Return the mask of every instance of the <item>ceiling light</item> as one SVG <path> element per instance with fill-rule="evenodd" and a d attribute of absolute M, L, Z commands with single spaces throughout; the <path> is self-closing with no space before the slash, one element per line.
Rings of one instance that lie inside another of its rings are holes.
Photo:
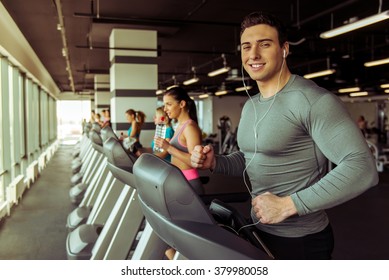
<path fill-rule="evenodd" d="M 214 94 L 217 96 L 224 95 L 228 93 L 228 90 L 226 89 L 225 82 L 222 82 L 221 86 L 220 86 Z"/>
<path fill-rule="evenodd" d="M 214 93 L 216 94 L 214 95 L 218 96 L 227 94 L 229 92 L 226 90 L 220 90 Z"/>
<path fill-rule="evenodd" d="M 209 72 L 208 75 L 209 77 L 213 77 L 227 72 L 230 71 L 231 68 L 227 66 L 226 59 L 224 54 L 221 55 L 223 56 L 221 56 L 223 60 L 223 67 L 219 69 Z"/>
<path fill-rule="evenodd" d="M 208 98 L 209 96 L 209 94 L 202 94 L 198 96 L 200 99 Z"/>
<path fill-rule="evenodd" d="M 209 78 L 210 77 L 212 77 L 228 72 L 230 69 L 230 67 L 225 67 L 218 69 L 214 71 L 208 73 Z"/>
<path fill-rule="evenodd" d="M 352 87 L 350 88 L 343 88 L 338 90 L 339 93 L 344 93 L 355 92 L 360 91 L 360 88 L 358 87 Z"/>
<path fill-rule="evenodd" d="M 321 71 L 308 74 L 304 75 L 304 78 L 309 79 L 317 77 L 324 76 L 332 74 L 336 72 L 334 69 L 329 69 Z"/>
<path fill-rule="evenodd" d="M 366 91 L 362 92 L 358 92 L 350 93 L 349 96 L 351 97 L 366 96 L 368 95 L 368 92 Z"/>
<path fill-rule="evenodd" d="M 383 88 L 389 88 L 389 84 L 381 84 L 380 87 Z"/>
<path fill-rule="evenodd" d="M 321 32 L 320 36 L 322 39 L 326 39 L 330 38 L 349 32 L 366 26 L 385 20 L 389 18 L 389 10 L 388 10 L 381 13 L 353 22 L 336 28 L 322 33 Z"/>
<path fill-rule="evenodd" d="M 369 67 L 385 64 L 389 63 L 389 58 L 384 58 L 386 59 L 382 59 L 368 62 L 364 63 L 365 68 L 366 67 Z"/>
<path fill-rule="evenodd" d="M 389 93 L 389 89 L 387 89 L 383 92 L 388 93 Z"/>
<path fill-rule="evenodd" d="M 170 86 L 166 88 L 166 90 L 170 90 L 171 88 L 178 87 L 178 86 L 175 75 L 173 75 L 171 79 L 172 81 L 173 79 L 173 85 Z"/>
<path fill-rule="evenodd" d="M 156 95 L 160 95 L 164 93 L 165 91 L 161 89 L 160 89 L 156 91 Z"/>
<path fill-rule="evenodd" d="M 173 88 L 178 87 L 178 86 L 179 85 L 176 84 L 172 85 L 166 88 L 168 89 L 165 90 L 169 90 Z"/>
<path fill-rule="evenodd" d="M 199 79 L 200 78 L 196 77 L 196 74 L 195 67 L 192 67 L 192 71 L 194 72 L 193 78 L 190 79 L 183 82 L 184 85 L 189 85 L 195 83 L 199 81 Z"/>
<path fill-rule="evenodd" d="M 245 86 L 247 87 L 244 86 L 242 87 L 235 88 L 235 91 L 238 92 L 247 90 L 247 91 L 251 89 L 253 87 L 251 86 Z"/>
<path fill-rule="evenodd" d="M 183 82 L 184 85 L 189 85 L 195 83 L 199 81 L 199 78 L 195 77 L 193 78 L 192 78 Z"/>

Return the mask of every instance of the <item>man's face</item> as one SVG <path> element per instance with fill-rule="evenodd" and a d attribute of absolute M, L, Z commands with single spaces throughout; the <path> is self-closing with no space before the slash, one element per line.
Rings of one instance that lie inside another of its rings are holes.
<path fill-rule="evenodd" d="M 264 82 L 273 81 L 278 78 L 278 74 L 281 69 L 283 57 L 283 51 L 279 44 L 278 37 L 278 33 L 275 28 L 265 24 L 260 24 L 245 29 L 241 37 L 241 57 L 244 68 L 253 80 L 260 82 Z"/>

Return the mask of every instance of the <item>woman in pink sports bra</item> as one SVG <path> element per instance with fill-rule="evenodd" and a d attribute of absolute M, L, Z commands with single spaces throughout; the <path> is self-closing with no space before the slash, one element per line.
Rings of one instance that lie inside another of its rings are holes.
<path fill-rule="evenodd" d="M 198 171 L 191 166 L 191 152 L 196 145 L 201 145 L 201 131 L 198 125 L 197 116 L 197 112 L 195 103 L 189 96 L 185 90 L 180 87 L 173 87 L 166 91 L 163 98 L 164 104 L 164 110 L 171 119 L 175 119 L 178 123 L 178 125 L 173 136 L 169 142 L 162 138 L 155 139 L 155 145 L 159 146 L 169 153 L 172 157 L 171 163 L 178 167 L 182 172 L 193 188 L 198 194 L 203 194 L 204 192 L 202 184 L 200 180 Z"/>
<path fill-rule="evenodd" d="M 199 126 L 198 126 L 197 113 L 195 102 L 191 99 L 185 90 L 179 87 L 173 87 L 166 91 L 163 98 L 164 104 L 164 110 L 170 119 L 174 119 L 177 121 L 178 125 L 173 136 L 169 142 L 162 138 L 157 138 L 153 141 L 155 145 L 162 148 L 172 156 L 171 163 L 180 169 L 194 190 L 199 194 L 203 194 L 204 192 L 202 184 L 200 180 L 198 171 L 191 166 L 191 153 L 196 145 L 201 145 L 201 132 Z M 175 251 L 172 247 L 166 250 L 165 254 L 169 260 L 174 259 Z"/>

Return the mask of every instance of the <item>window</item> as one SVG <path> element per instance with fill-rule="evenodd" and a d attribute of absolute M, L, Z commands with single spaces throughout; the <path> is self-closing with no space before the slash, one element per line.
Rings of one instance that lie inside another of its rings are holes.
<path fill-rule="evenodd" d="M 21 140 L 22 136 L 20 133 L 20 105 L 20 94 L 19 79 L 20 73 L 18 68 L 11 65 L 9 65 L 9 87 L 10 107 L 10 124 L 9 128 L 10 132 L 11 161 L 12 173 L 12 179 L 19 175 L 21 172 L 20 168 L 21 158 L 20 154 Z"/>
<path fill-rule="evenodd" d="M 83 120 L 89 121 L 90 117 L 91 105 L 89 100 L 85 101 L 57 101 L 57 110 L 58 114 L 57 116 L 59 125 L 58 128 L 59 139 L 63 142 L 67 142 L 72 143 L 80 138 L 82 131 L 82 124 Z"/>
<path fill-rule="evenodd" d="M 9 126 L 10 128 L 9 91 L 9 64 L 6 58 L 0 56 L 0 151 L 0 176 L 2 176 L 0 194 L 4 200 L 5 192 L 5 187 L 10 183 L 11 179 L 11 175 L 10 173 L 11 169 L 10 142 L 10 133 Z"/>

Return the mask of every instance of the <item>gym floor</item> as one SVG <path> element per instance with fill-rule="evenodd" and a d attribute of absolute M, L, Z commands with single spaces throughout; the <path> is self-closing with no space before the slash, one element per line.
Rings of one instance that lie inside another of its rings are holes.
<path fill-rule="evenodd" d="M 24 195 L 20 203 L 11 209 L 11 216 L 0 220 L 0 260 L 67 260 L 65 243 L 67 235 L 66 222 L 67 216 L 76 206 L 70 202 L 69 195 L 71 172 L 70 166 L 72 159 L 73 146 L 61 145 L 38 179 Z M 380 183 L 358 197 L 341 205 L 327 211 L 335 234 L 335 247 L 332 259 L 339 260 L 389 260 L 389 171 L 380 173 Z M 207 187 L 226 187 L 232 184 L 236 184 L 236 181 L 218 176 L 216 181 L 212 176 Z"/>

